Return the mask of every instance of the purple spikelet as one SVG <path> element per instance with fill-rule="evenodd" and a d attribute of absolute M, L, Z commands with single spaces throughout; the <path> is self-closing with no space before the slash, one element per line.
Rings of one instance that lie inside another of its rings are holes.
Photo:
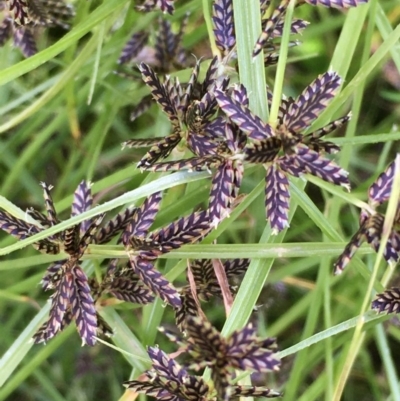
<path fill-rule="evenodd" d="M 216 44 L 223 54 L 226 55 L 233 49 L 236 44 L 236 39 L 234 30 L 233 11 L 233 4 L 232 0 L 215 0 L 213 4 L 213 15 L 212 17 L 214 29 L 213 28 Z"/>

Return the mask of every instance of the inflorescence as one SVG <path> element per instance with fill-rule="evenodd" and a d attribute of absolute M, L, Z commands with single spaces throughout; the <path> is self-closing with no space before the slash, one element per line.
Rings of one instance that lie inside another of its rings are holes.
<path fill-rule="evenodd" d="M 105 223 L 103 214 L 33 243 L 36 249 L 45 254 L 63 254 L 63 259 L 48 266 L 42 281 L 43 290 L 52 292 L 49 318 L 33 337 L 36 343 L 49 341 L 73 321 L 84 344 L 94 345 L 99 335 L 112 335 L 112 330 L 99 314 L 101 299 L 109 295 L 122 301 L 145 305 L 157 297 L 174 309 L 177 327 L 187 336 L 183 339 L 163 329 L 168 337 L 179 346 L 186 365 L 181 366 L 176 360 L 157 347 L 148 347 L 148 353 L 152 366 L 141 379 L 125 382 L 126 387 L 162 400 L 213 400 L 216 396 L 223 401 L 242 396 L 279 397 L 281 392 L 262 387 L 240 386 L 232 383 L 237 370 L 257 372 L 277 371 L 280 366 L 275 339 L 259 339 L 253 326 L 249 325 L 225 338 L 207 321 L 200 303 L 224 295 L 211 260 L 191 260 L 187 272 L 188 284 L 178 289 L 155 267 L 158 257 L 186 245 L 199 242 L 230 214 L 236 204 L 247 164 L 261 165 L 265 170 L 265 214 L 273 232 L 277 233 L 289 227 L 290 178 L 309 174 L 350 191 L 349 174 L 329 157 L 340 150 L 339 146 L 323 138 L 348 122 L 351 116 L 346 115 L 317 130 L 309 132 L 313 123 L 336 95 L 343 81 L 334 70 L 323 73 L 307 86 L 297 98 L 282 97 L 276 124 L 265 121 L 250 110 L 247 89 L 241 84 L 231 84 L 225 66 L 236 66 L 236 36 L 232 0 L 214 0 L 212 21 L 216 45 L 220 53 L 209 62 L 191 59 L 181 43 L 190 15 L 186 15 L 176 33 L 168 21 L 160 17 L 157 31 L 139 31 L 132 35 L 119 58 L 120 66 L 139 64 L 130 74 L 138 81 L 142 80 L 151 92 L 135 108 L 131 119 L 138 118 L 155 102 L 169 119 L 171 130 L 167 136 L 151 138 L 134 138 L 124 143 L 125 148 L 150 148 L 137 164 L 138 168 L 149 171 L 206 170 L 212 175 L 208 207 L 180 218 L 161 228 L 151 229 L 163 200 L 161 192 L 151 194 L 140 206 L 127 208 Z M 11 36 L 26 57 L 36 53 L 34 30 L 56 26 L 67 29 L 74 14 L 73 8 L 62 0 L 5 0 L 0 2 L 4 17 L 0 30 L 0 45 Z M 360 226 L 335 264 L 335 273 L 341 273 L 364 241 L 378 251 L 383 233 L 385 214 L 379 211 L 391 196 L 396 165 L 393 161 L 368 190 L 368 208 L 361 211 Z M 42 183 L 46 214 L 32 208 L 26 210 L 30 219 L 21 219 L 0 210 L 0 229 L 21 240 L 60 223 L 51 196 L 51 186 Z M 260 0 L 263 32 L 254 47 L 253 57 L 263 51 L 265 66 L 277 63 L 288 0 L 284 0 L 271 10 L 271 0 Z M 102 278 L 89 278 L 81 262 L 92 244 L 104 244 L 111 241 L 122 245 L 126 255 L 125 260 L 111 259 Z M 400 258 L 400 202 L 383 255 L 388 263 L 397 263 Z M 90 209 L 93 202 L 90 183 L 82 180 L 74 194 L 70 216 L 76 216 Z M 400 312 L 400 288 L 393 288 L 377 295 L 372 307 L 380 312 Z M 220 262 L 231 292 L 236 290 L 229 280 L 242 276 L 251 261 L 247 259 L 233 259 Z M 173 14 L 174 0 L 145 0 L 135 5 L 139 11 L 160 11 Z M 368 0 L 305 0 L 298 3 L 344 9 L 362 4 Z M 167 74 L 194 64 L 189 80 L 183 83 Z M 307 28 L 308 22 L 293 18 L 289 34 L 297 35 Z M 213 386 L 188 371 L 197 371 L 210 367 Z M 271 88 L 265 87 L 268 103 L 272 103 Z M 199 79 L 202 64 L 206 65 L 204 80 Z M 301 42 L 290 40 L 290 46 L 297 46 Z"/>

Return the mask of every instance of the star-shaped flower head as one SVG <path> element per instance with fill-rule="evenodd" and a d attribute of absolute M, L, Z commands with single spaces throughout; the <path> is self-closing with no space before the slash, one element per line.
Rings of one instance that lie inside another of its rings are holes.
<path fill-rule="evenodd" d="M 19 48 L 25 57 L 29 57 L 37 53 L 37 48 L 35 38 L 35 33 L 41 27 L 52 27 L 59 26 L 65 29 L 69 29 L 68 21 L 74 16 L 74 11 L 73 7 L 62 0 L 0 0 L 0 10 L 3 11 L 4 18 L 0 25 L 0 46 L 4 45 L 9 38 L 13 37 L 15 46 Z"/>
<path fill-rule="evenodd" d="M 376 212 L 372 214 L 367 210 L 362 210 L 360 216 L 360 226 L 357 232 L 353 236 L 338 259 L 335 264 L 335 274 L 340 274 L 344 269 L 354 255 L 357 249 L 366 241 L 377 253 L 380 245 L 385 217 L 382 213 Z M 372 209 L 375 210 L 389 199 L 392 189 L 395 170 L 395 161 L 393 161 L 384 172 L 379 175 L 377 179 L 370 187 L 368 193 L 368 202 Z M 400 199 L 395 218 L 394 224 L 390 233 L 389 238 L 384 251 L 383 256 L 388 263 L 397 263 L 400 258 Z"/>
<path fill-rule="evenodd" d="M 229 381 L 232 376 L 232 370 L 249 370 L 259 372 L 267 372 L 279 370 L 280 362 L 276 354 L 276 344 L 275 339 L 269 338 L 262 340 L 257 337 L 255 328 L 250 324 L 242 329 L 234 331 L 228 338 L 224 338 L 209 322 L 199 317 L 189 316 L 186 325 L 186 331 L 187 337 L 182 341 L 175 336 L 163 330 L 168 335 L 172 341 L 177 343 L 183 346 L 183 350 L 189 354 L 192 361 L 189 368 L 197 370 L 207 367 L 211 368 L 211 375 L 219 400 L 228 401 L 234 393 Z"/>
<path fill-rule="evenodd" d="M 193 125 L 189 125 L 189 130 L 187 138 L 187 146 L 195 156 L 190 158 L 176 161 L 154 163 L 151 168 L 154 171 L 176 171 L 184 169 L 200 171 L 206 169 L 215 169 L 212 179 L 209 204 L 210 220 L 213 226 L 217 226 L 221 220 L 228 216 L 233 204 L 239 193 L 244 171 L 243 161 L 244 157 L 244 150 L 248 137 L 226 117 L 220 117 L 201 125 L 200 129 L 196 129 L 196 116 L 202 114 L 196 111 L 190 119 L 194 120 Z M 238 102 L 248 106 L 248 100 L 246 92 L 243 86 L 236 86 L 231 91 L 231 96 Z M 196 110 L 198 105 L 194 104 Z"/>
<path fill-rule="evenodd" d="M 274 9 L 271 15 L 267 18 L 262 20 L 262 32 L 254 47 L 253 53 L 253 57 L 255 57 L 260 53 L 262 49 L 266 47 L 277 34 L 279 31 L 279 36 L 282 36 L 284 21 L 284 16 L 288 7 L 290 0 L 282 0 L 278 7 Z M 306 4 L 317 6 L 319 5 L 331 8 L 346 9 L 367 3 L 369 0 L 299 0 L 296 5 Z M 307 25 L 306 21 L 298 20 L 293 20 L 291 28 L 291 33 L 294 34 L 301 32 Z M 262 4 L 262 8 L 265 12 L 272 2 L 269 0 L 261 0 Z"/>
<path fill-rule="evenodd" d="M 150 233 L 149 230 L 157 214 L 161 200 L 161 193 L 155 193 L 148 197 L 137 211 L 129 225 L 126 228 L 122 235 L 122 242 L 128 254 L 130 267 L 148 289 L 175 308 L 181 307 L 181 301 L 178 293 L 169 281 L 159 272 L 154 268 L 154 262 L 159 255 L 167 253 L 184 245 L 198 241 L 210 231 L 210 225 L 208 219 L 208 214 L 206 211 L 196 212 L 181 218 L 173 222 L 167 226 Z"/>
<path fill-rule="evenodd" d="M 214 27 L 214 33 L 216 45 L 221 52 L 226 57 L 232 57 L 236 46 L 236 37 L 234 28 L 233 11 L 233 0 L 214 0 L 213 5 L 213 14 L 212 18 Z M 266 66 L 276 64 L 278 60 L 280 46 L 275 40 L 282 37 L 284 21 L 284 14 L 278 15 L 278 20 L 269 36 L 258 43 L 257 54 L 264 49 L 264 61 Z M 300 19 L 293 19 L 291 26 L 291 35 L 300 34 L 307 27 L 308 22 Z M 271 0 L 260 0 L 260 9 L 262 17 L 270 6 Z M 262 18 L 262 29 L 264 30 L 266 25 L 270 22 L 270 18 Z M 294 47 L 300 43 L 296 41 L 291 41 L 289 45 Z"/>
<path fill-rule="evenodd" d="M 174 11 L 174 0 L 144 0 L 141 4 L 136 6 L 136 8 L 140 11 L 149 12 L 157 10 L 161 10 L 164 13 L 168 13 L 172 15 Z"/>
<path fill-rule="evenodd" d="M 180 308 L 175 309 L 175 319 L 177 327 L 184 332 L 187 316 L 198 316 L 199 312 L 198 307 L 192 293 L 193 289 L 196 293 L 196 295 L 200 300 L 209 301 L 213 296 L 222 297 L 221 289 L 216 276 L 212 260 L 206 259 L 201 260 L 195 260 L 190 263 L 190 268 L 193 278 L 195 288 L 191 288 L 189 284 L 180 289 L 181 304 Z M 229 259 L 224 262 L 223 266 L 227 279 L 230 280 L 236 277 L 243 275 L 246 271 L 250 261 L 249 259 Z M 230 289 L 233 291 L 234 289 L 231 285 Z"/>
<path fill-rule="evenodd" d="M 78 331 L 84 343 L 91 345 L 95 345 L 95 337 L 99 331 L 103 331 L 104 324 L 96 311 L 94 298 L 86 275 L 80 265 L 81 259 L 90 243 L 106 243 L 125 228 L 134 213 L 134 208 L 128 208 L 109 221 L 100 230 L 99 227 L 105 215 L 101 215 L 91 220 L 84 221 L 48 238 L 47 250 L 59 252 L 63 251 L 69 255 L 68 259 L 57 262 L 48 267 L 42 281 L 42 285 L 45 290 L 54 290 L 51 300 L 52 302 L 49 319 L 38 331 L 34 337 L 36 343 L 45 342 L 49 340 L 75 320 Z M 71 217 L 76 216 L 90 209 L 93 203 L 89 182 L 82 181 L 75 191 L 71 211 Z M 42 182 L 44 193 L 47 216 L 33 209 L 29 209 L 28 213 L 46 228 L 59 223 L 50 192 L 51 188 Z"/>
<path fill-rule="evenodd" d="M 167 76 L 163 84 L 151 67 L 143 63 L 139 66 L 145 83 L 150 87 L 153 98 L 160 106 L 171 122 L 173 133 L 165 137 L 150 139 L 135 139 L 125 142 L 123 146 L 134 147 L 145 147 L 152 146 L 148 153 L 138 162 L 138 167 L 144 169 L 152 169 L 157 168 L 156 162 L 168 156 L 175 147 L 180 143 L 182 139 L 186 139 L 188 147 L 191 148 L 190 136 L 202 135 L 216 112 L 218 106 L 214 96 L 214 89 L 218 84 L 224 89 L 228 86 L 229 79 L 218 76 L 218 59 L 214 58 L 211 62 L 203 82 L 197 82 L 200 68 L 200 60 L 196 63 L 188 83 L 184 87 L 180 84 L 178 79 L 173 79 Z"/>
<path fill-rule="evenodd" d="M 210 401 L 216 398 L 212 390 L 202 378 L 190 374 L 173 359 L 157 347 L 148 347 L 148 353 L 152 363 L 152 369 L 145 372 L 146 380 L 134 380 L 125 382 L 124 386 L 138 393 L 142 393 L 153 397 L 162 401 Z M 262 387 L 244 386 L 234 386 L 230 385 L 230 392 L 232 398 L 244 396 L 254 396 L 272 398 L 279 397 L 281 394 L 273 390 Z"/>
<path fill-rule="evenodd" d="M 296 100 L 291 98 L 282 100 L 276 128 L 264 122 L 250 111 L 247 106 L 239 102 L 233 97 L 219 90 L 214 93 L 221 108 L 225 113 L 252 141 L 244 147 L 245 160 L 254 163 L 263 164 L 266 169 L 266 185 L 265 194 L 266 216 L 274 232 L 279 232 L 288 226 L 289 198 L 290 200 L 288 175 L 299 176 L 303 174 L 310 174 L 331 183 L 349 188 L 348 173 L 322 154 L 336 152 L 339 148 L 332 143 L 319 139 L 342 125 L 349 120 L 349 116 L 345 116 L 310 134 L 306 135 L 302 134 L 325 108 L 329 102 L 334 96 L 340 84 L 340 77 L 334 72 L 328 72 L 321 75 L 308 86 Z"/>

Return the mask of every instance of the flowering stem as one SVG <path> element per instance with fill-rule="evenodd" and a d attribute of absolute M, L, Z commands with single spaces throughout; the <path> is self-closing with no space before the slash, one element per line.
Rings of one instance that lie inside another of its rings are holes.
<path fill-rule="evenodd" d="M 216 44 L 213 29 L 213 25 L 211 17 L 210 9 L 209 4 L 209 0 L 202 0 L 203 12 L 204 19 L 206 24 L 208 35 L 213 56 L 217 55 L 220 56 L 220 52 Z"/>
<path fill-rule="evenodd" d="M 284 27 L 281 44 L 278 63 L 275 81 L 274 86 L 273 96 L 270 113 L 269 120 L 270 125 L 275 128 L 277 124 L 278 118 L 279 107 L 281 102 L 282 97 L 284 76 L 287 59 L 289 45 L 289 41 L 291 26 L 295 4 L 295 0 L 290 0 L 286 13 L 285 18 Z"/>

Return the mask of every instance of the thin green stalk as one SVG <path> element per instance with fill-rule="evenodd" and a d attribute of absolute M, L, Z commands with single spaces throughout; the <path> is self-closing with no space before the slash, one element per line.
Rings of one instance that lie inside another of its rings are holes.
<path fill-rule="evenodd" d="M 203 12 L 203 14 L 207 29 L 209 41 L 210 41 L 210 46 L 213 56 L 219 56 L 220 58 L 220 52 L 216 44 L 213 29 L 213 23 L 211 17 L 210 7 L 210 3 L 209 0 L 202 0 Z"/>
<path fill-rule="evenodd" d="M 0 205 L 2 209 L 14 216 L 20 219 L 22 219 L 28 223 L 35 224 L 41 226 L 38 222 L 25 212 L 6 198 L 2 196 L 0 196 Z"/>
<path fill-rule="evenodd" d="M 89 105 L 91 104 L 95 88 L 96 82 L 98 78 L 98 75 L 101 55 L 104 38 L 104 36 L 106 29 L 105 21 L 103 21 L 100 25 L 98 29 L 97 46 L 95 60 L 93 66 L 93 71 L 88 98 L 87 103 Z"/>
<path fill-rule="evenodd" d="M 330 193 L 346 201 L 346 203 L 351 204 L 361 209 L 363 209 L 373 214 L 375 213 L 373 209 L 367 203 L 362 201 L 352 194 L 344 191 L 344 189 L 333 185 L 333 184 L 328 183 L 317 177 L 309 175 L 307 175 L 307 180 L 311 182 Z"/>
<path fill-rule="evenodd" d="M 323 284 L 323 293 L 324 327 L 328 329 L 332 327 L 332 323 L 331 306 L 332 308 L 331 299 L 330 284 L 332 281 L 331 277 L 332 263 L 331 259 L 327 258 L 322 258 L 319 268 L 321 270 L 325 273 Z M 331 401 L 334 389 L 334 369 L 333 354 L 334 350 L 333 345 L 333 341 L 331 337 L 326 339 L 325 345 L 325 370 L 327 378 L 326 382 L 325 401 Z M 328 222 L 332 221 L 332 202 L 327 201 L 325 207 L 325 212 L 328 216 Z M 329 238 L 324 233 L 323 237 L 323 241 L 325 241 Z"/>
<path fill-rule="evenodd" d="M 357 325 L 360 319 L 360 315 L 355 317 L 347 320 L 326 330 L 320 332 L 288 348 L 278 352 L 278 356 L 281 358 L 284 358 L 290 355 L 295 354 L 301 350 L 311 346 L 320 342 L 328 338 L 349 330 Z M 365 323 L 370 322 L 376 321 L 376 324 L 389 319 L 391 316 L 383 316 L 379 315 L 374 312 L 368 312 L 364 314 L 363 319 Z"/>
<path fill-rule="evenodd" d="M 283 89 L 284 77 L 287 60 L 288 51 L 289 47 L 289 40 L 291 32 L 291 26 L 293 17 L 294 9 L 296 2 L 295 0 L 290 0 L 289 4 L 287 8 L 285 17 L 283 34 L 282 37 L 278 63 L 274 85 L 273 96 L 270 113 L 269 120 L 270 125 L 274 128 L 276 127 L 278 120 L 278 114 L 281 101 L 282 97 Z"/>
<path fill-rule="evenodd" d="M 378 349 L 387 375 L 392 398 L 393 401 L 400 401 L 400 392 L 399 379 L 396 370 L 396 364 L 395 364 L 391 353 L 390 348 L 385 331 L 382 325 L 377 325 L 374 330 L 375 330 L 375 337 Z"/>
<path fill-rule="evenodd" d="M 365 18 L 364 12 L 365 8 L 355 14 L 349 15 L 346 19 L 346 24 L 341 34 L 341 38 L 336 49 L 336 58 L 334 57 L 335 62 L 342 60 L 343 64 L 340 65 L 340 72 L 347 72 L 350 64 L 348 57 L 341 58 L 344 47 L 347 53 L 351 49 L 351 54 L 354 54 L 356 41 L 352 39 L 350 49 L 346 47 L 349 36 L 353 37 L 354 33 L 359 37 L 362 26 L 362 22 Z M 358 125 L 361 108 L 364 97 L 365 81 L 359 85 L 355 92 L 351 111 L 352 117 L 346 129 L 345 139 L 350 140 L 355 137 L 356 131 Z M 373 0 L 370 4 L 368 24 L 362 55 L 359 65 L 362 66 L 369 58 L 375 23 L 374 18 L 376 11 L 377 0 Z M 344 145 L 340 154 L 340 164 L 343 169 L 348 170 L 350 162 L 350 157 L 354 150 L 353 147 L 354 141 L 350 141 Z M 335 202 L 331 202 L 331 205 L 329 217 L 332 222 L 336 222 L 340 221 L 339 216 L 344 203 L 343 199 L 337 199 Z M 354 18 L 361 16 L 357 21 L 357 26 L 354 25 Z"/>
<path fill-rule="evenodd" d="M 381 4 L 378 4 L 378 9 L 376 15 L 376 23 L 379 30 L 381 34 L 383 39 L 386 40 L 393 31 L 391 23 L 385 13 L 383 9 Z M 397 41 L 397 43 L 391 47 L 390 52 L 398 71 L 400 71 L 400 45 Z"/>
<path fill-rule="evenodd" d="M 128 352 L 121 348 L 113 345 L 110 343 L 100 338 L 96 337 L 96 340 L 100 343 L 126 356 L 130 359 L 134 358 L 145 363 L 147 363 L 149 362 L 149 358 Z"/>

